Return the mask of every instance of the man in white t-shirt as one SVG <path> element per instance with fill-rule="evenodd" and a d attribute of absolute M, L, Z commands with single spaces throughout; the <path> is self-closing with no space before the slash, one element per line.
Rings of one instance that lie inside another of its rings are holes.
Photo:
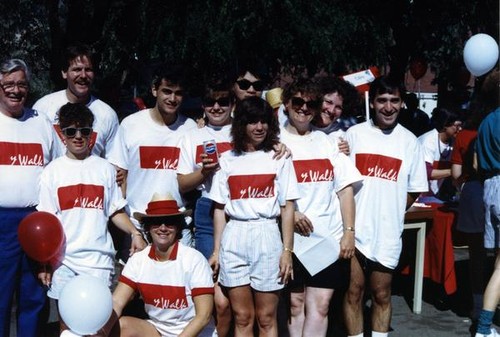
<path fill-rule="evenodd" d="M 48 116 L 59 136 L 59 140 L 58 145 L 62 154 L 64 154 L 66 150 L 61 131 L 58 125 L 58 111 L 65 103 L 83 103 L 90 109 L 95 117 L 95 122 L 93 128 L 93 133 L 91 138 L 92 154 L 105 158 L 107 158 L 110 150 L 111 145 L 116 136 L 119 124 L 118 118 L 116 113 L 109 105 L 90 94 L 94 76 L 94 67 L 92 54 L 89 48 L 84 45 L 75 45 L 67 48 L 61 61 L 61 73 L 62 77 L 67 83 L 67 88 L 47 95 L 41 98 L 33 105 L 33 109 Z M 120 167 L 121 163 L 115 163 Z"/>
<path fill-rule="evenodd" d="M 2 275 L 0 282 L 0 336 L 5 337 L 9 336 L 10 320 L 14 295 L 17 308 L 17 336 L 33 337 L 38 336 L 39 315 L 45 303 L 45 291 L 37 280 L 33 268 L 33 261 L 27 257 L 22 250 L 18 238 L 18 227 L 23 218 L 35 211 L 39 198 L 39 182 L 44 167 L 57 155 L 54 151 L 55 134 L 47 118 L 24 106 L 29 92 L 29 71 L 23 60 L 11 59 L 0 64 L 0 247 L 0 275 Z"/>
<path fill-rule="evenodd" d="M 346 138 L 351 148 L 351 158 L 364 178 L 362 187 L 355 196 L 356 206 L 356 257 L 351 260 L 351 279 L 344 303 L 345 320 L 348 336 L 363 337 L 363 300 L 365 287 L 370 288 L 372 303 L 372 337 L 384 337 L 388 335 L 391 316 L 391 286 L 393 273 L 398 263 L 402 247 L 401 236 L 403 229 L 405 211 L 421 193 L 427 191 L 427 181 L 425 165 L 421 148 L 415 136 L 396 122 L 403 103 L 402 96 L 404 92 L 402 85 L 389 77 L 380 77 L 370 85 L 370 106 L 372 110 L 372 120 L 350 127 L 346 133 Z"/>
<path fill-rule="evenodd" d="M 154 108 L 139 111 L 125 118 L 120 125 L 119 139 L 113 147 L 108 159 L 111 163 L 123 168 L 127 171 L 126 184 L 127 212 L 130 216 L 135 212 L 145 210 L 154 193 L 158 193 L 163 195 L 168 193 L 172 195 L 180 207 L 184 207 L 185 203 L 178 186 L 177 177 L 177 170 L 180 154 L 180 139 L 190 130 L 196 127 L 196 122 L 177 112 L 183 100 L 185 83 L 183 67 L 173 65 L 171 66 L 164 65 L 155 70 L 151 89 L 152 95 L 157 99 Z M 191 247 L 192 243 L 190 230 L 187 226 L 183 231 L 183 243 Z M 132 218 L 135 225 L 140 229 L 140 224 Z M 127 258 L 123 255 L 122 260 Z"/>

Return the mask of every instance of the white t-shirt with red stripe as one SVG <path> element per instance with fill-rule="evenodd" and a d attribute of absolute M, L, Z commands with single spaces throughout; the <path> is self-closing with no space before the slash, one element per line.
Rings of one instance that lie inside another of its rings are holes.
<path fill-rule="evenodd" d="M 203 255 L 194 249 L 177 242 L 174 247 L 169 260 L 165 261 L 157 261 L 153 246 L 151 246 L 131 256 L 124 268 L 120 277 L 119 281 L 129 286 L 139 293 L 144 301 L 146 312 L 149 316 L 149 320 L 164 337 L 178 336 L 195 316 L 194 297 L 201 295 L 214 293 L 211 269 Z"/>
<path fill-rule="evenodd" d="M 372 120 L 353 126 L 346 131 L 346 139 L 350 145 L 350 156 L 358 169 L 364 177 L 362 189 L 355 195 L 356 207 L 356 247 L 368 258 L 392 269 L 396 267 L 399 260 L 402 245 L 401 240 L 408 192 L 427 192 L 427 175 L 422 150 L 415 136 L 408 130 L 399 124 L 390 132 L 384 131 L 374 126 Z"/>
<path fill-rule="evenodd" d="M 349 185 L 362 180 L 362 176 L 348 157 L 338 151 L 338 147 L 330 137 L 319 131 L 315 131 L 303 136 L 293 134 L 282 128 L 280 134 L 280 139 L 291 151 L 293 155 L 293 162 L 301 197 L 296 202 L 296 210 L 306 215 L 312 222 L 313 226 L 320 221 L 328 226 L 339 242 L 343 234 L 342 219 L 339 200 L 336 193 Z"/>
<path fill-rule="evenodd" d="M 90 100 L 86 105 L 92 112 L 94 116 L 93 132 L 91 140 L 92 154 L 108 159 L 109 152 L 115 139 L 119 125 L 118 115 L 109 105 L 93 96 L 90 96 Z M 33 105 L 33 109 L 46 115 L 52 123 L 59 136 L 57 143 L 60 153 L 64 154 L 67 150 L 63 142 L 58 123 L 58 111 L 64 105 L 69 102 L 66 94 L 66 90 L 62 90 L 47 95 L 41 98 Z"/>
<path fill-rule="evenodd" d="M 168 126 L 155 123 L 150 114 L 150 109 L 145 109 L 137 112 L 125 118 L 121 123 L 119 134 L 120 140 L 113 149 L 109 159 L 111 163 L 116 164 L 124 162 L 123 168 L 128 170 L 126 195 L 128 203 L 128 214 L 133 215 L 134 212 L 144 212 L 154 193 L 162 195 L 170 194 L 177 202 L 179 207 L 184 207 L 184 202 L 179 191 L 177 180 L 177 172 L 179 161 L 180 151 L 179 142 L 186 132 L 191 132 L 196 126 L 196 122 L 180 114 L 174 123 Z M 132 218 L 133 222 L 139 227 L 138 222 Z"/>
<path fill-rule="evenodd" d="M 126 203 L 116 182 L 116 169 L 108 162 L 102 158 L 93 155 L 83 160 L 72 159 L 66 156 L 59 157 L 48 165 L 42 173 L 40 193 L 40 203 L 37 207 L 38 210 L 53 213 L 60 219 L 65 233 L 66 243 L 64 258 L 62 263 L 77 273 L 84 273 L 89 269 L 102 269 L 113 270 L 115 252 L 112 239 L 107 226 L 109 217 L 119 210 L 125 207 Z"/>
<path fill-rule="evenodd" d="M 231 130 L 231 125 L 226 125 L 219 128 L 208 126 L 198 129 L 193 130 L 185 135 L 181 141 L 180 148 L 181 148 L 179 165 L 177 173 L 182 174 L 189 174 L 200 168 L 202 161 L 200 155 L 204 153 L 203 143 L 204 141 L 215 140 L 217 149 L 219 155 L 227 151 L 232 149 L 230 132 Z M 202 192 L 202 196 L 208 198 L 208 191 L 210 190 L 213 176 L 209 176 L 197 189 Z"/>
<path fill-rule="evenodd" d="M 230 218 L 242 221 L 277 218 L 280 214 L 280 206 L 284 206 L 287 200 L 295 200 L 300 197 L 296 178 L 291 158 L 273 159 L 274 151 L 264 152 L 265 151 L 246 152 L 238 155 L 233 151 L 227 151 L 220 158 L 220 165 L 221 169 L 216 172 L 210 194 L 210 198 L 216 202 L 225 205 L 225 212 Z"/>
<path fill-rule="evenodd" d="M 37 206 L 39 199 L 39 189 L 40 177 L 45 166 L 58 155 L 55 144 L 55 134 L 49 121 L 45 116 L 41 115 L 30 109 L 25 109 L 23 117 L 19 119 L 8 117 L 0 111 L 0 207 L 9 208 L 20 208 Z"/>

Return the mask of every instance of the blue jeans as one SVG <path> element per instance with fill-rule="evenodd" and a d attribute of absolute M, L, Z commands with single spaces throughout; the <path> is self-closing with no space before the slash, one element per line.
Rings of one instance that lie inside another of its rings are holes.
<path fill-rule="evenodd" d="M 208 259 L 212 255 L 214 238 L 213 237 L 213 214 L 212 210 L 213 202 L 212 200 L 204 197 L 201 197 L 197 200 L 194 217 L 195 227 L 194 235 L 195 241 L 195 248 L 199 251 Z"/>
<path fill-rule="evenodd" d="M 2 337 L 9 337 L 11 307 L 14 293 L 16 293 L 18 318 L 17 321 L 17 336 L 36 337 L 39 331 L 39 315 L 43 308 L 46 301 L 46 296 L 41 284 L 37 279 L 35 263 L 25 255 L 20 246 L 17 233 L 19 224 L 24 217 L 34 211 L 34 208 L 0 208 L 0 290 L 0 333 Z"/>

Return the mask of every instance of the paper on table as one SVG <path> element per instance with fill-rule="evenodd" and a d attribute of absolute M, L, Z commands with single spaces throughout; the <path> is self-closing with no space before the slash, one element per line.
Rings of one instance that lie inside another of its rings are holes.
<path fill-rule="evenodd" d="M 294 250 L 295 254 L 300 261 L 311 275 L 313 276 L 333 263 L 339 258 L 340 246 L 337 240 L 333 236 L 333 232 L 328 228 L 328 224 L 324 223 L 319 223 L 318 219 L 313 225 L 315 230 L 307 238 L 296 233 L 294 235 Z M 330 221 L 330 218 L 326 218 L 325 221 Z"/>

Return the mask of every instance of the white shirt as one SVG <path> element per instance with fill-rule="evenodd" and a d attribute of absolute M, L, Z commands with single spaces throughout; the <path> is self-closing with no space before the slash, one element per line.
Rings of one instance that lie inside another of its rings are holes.
<path fill-rule="evenodd" d="M 118 118 L 116 112 L 107 104 L 93 96 L 90 96 L 90 100 L 86 105 L 92 112 L 94 116 L 93 132 L 91 140 L 92 150 L 92 154 L 105 158 L 107 158 L 111 147 L 115 139 L 119 124 Z M 62 90 L 47 95 L 41 98 L 33 105 L 33 109 L 46 115 L 53 124 L 55 129 L 59 135 L 57 143 L 60 149 L 60 153 L 63 154 L 67 151 L 63 142 L 58 123 L 58 112 L 62 106 L 69 102 L 66 94 L 66 90 Z"/>
<path fill-rule="evenodd" d="M 427 179 L 425 165 L 421 148 L 415 136 L 408 130 L 398 124 L 389 134 L 374 126 L 372 120 L 353 126 L 346 131 L 346 139 L 349 143 L 351 148 L 351 158 L 360 172 L 364 176 L 363 185 L 359 192 L 355 195 L 356 207 L 356 247 L 369 259 L 378 262 L 387 267 L 393 269 L 397 266 L 401 250 L 401 239 L 408 192 L 425 192 L 427 188 Z"/>
<path fill-rule="evenodd" d="M 72 159 L 66 156 L 59 157 L 49 164 L 42 173 L 40 193 L 40 203 L 36 209 L 55 214 L 61 221 L 66 239 L 66 244 L 63 264 L 78 273 L 84 273 L 89 269 L 114 269 L 114 256 L 115 252 L 112 239 L 107 226 L 109 217 L 119 210 L 125 207 L 126 203 L 116 182 L 116 169 L 108 162 L 102 158 L 93 155 L 83 160 Z"/>
<path fill-rule="evenodd" d="M 113 147 L 108 160 L 116 165 L 121 162 L 125 163 L 121 167 L 128 170 L 126 195 L 128 203 L 128 214 L 133 215 L 134 212 L 144 212 L 154 193 L 162 195 L 170 194 L 177 202 L 179 207 L 184 207 L 184 202 L 179 191 L 177 179 L 177 170 L 179 162 L 180 151 L 179 142 L 186 132 L 190 132 L 197 125 L 194 121 L 182 115 L 178 116 L 177 120 L 170 126 L 160 125 L 153 120 L 150 114 L 150 109 L 144 109 L 125 118 L 121 123 L 119 133 L 120 141 Z M 135 219 L 131 218 L 135 225 L 140 226 Z"/>
<path fill-rule="evenodd" d="M 20 208 L 37 206 L 39 198 L 39 182 L 43 169 L 58 153 L 55 146 L 55 134 L 49 121 L 45 116 L 41 115 L 30 109 L 24 109 L 24 114 L 22 118 L 18 119 L 7 116 L 0 111 L 0 207 L 9 208 Z"/>
<path fill-rule="evenodd" d="M 424 157 L 425 162 L 431 164 L 434 169 L 451 169 L 451 155 L 453 147 L 449 144 L 446 144 L 441 141 L 437 130 L 433 129 L 420 136 L 418 139 L 423 149 Z M 429 190 L 435 195 L 437 194 L 445 178 L 441 179 L 429 180 Z"/>
<path fill-rule="evenodd" d="M 284 206 L 287 200 L 296 200 L 299 196 L 297 182 L 291 159 L 289 158 L 273 159 L 274 151 L 266 152 L 262 151 L 248 152 L 238 155 L 233 151 L 227 151 L 220 158 L 220 170 L 216 172 L 210 194 L 210 198 L 216 202 L 225 205 L 225 212 L 230 218 L 242 221 L 277 218 L 280 214 L 280 206 Z"/>
<path fill-rule="evenodd" d="M 208 126 L 198 129 L 193 130 L 184 136 L 181 141 L 180 148 L 180 159 L 177 173 L 182 174 L 189 174 L 200 168 L 202 163 L 200 155 L 204 153 L 203 142 L 206 141 L 212 140 L 216 142 L 217 150 L 219 155 L 227 151 L 232 149 L 230 132 L 231 130 L 231 125 L 226 125 L 220 128 L 216 128 Z M 213 176 L 205 178 L 205 181 L 197 188 L 202 192 L 202 196 L 208 198 L 208 191 L 210 190 Z"/>
<path fill-rule="evenodd" d="M 122 272 L 119 281 L 126 284 L 141 294 L 149 320 L 163 336 L 178 336 L 195 316 L 193 297 L 200 295 L 214 293 L 211 269 L 203 255 L 194 249 L 176 242 L 169 261 L 156 261 L 154 247 L 148 247 L 130 257 Z"/>

